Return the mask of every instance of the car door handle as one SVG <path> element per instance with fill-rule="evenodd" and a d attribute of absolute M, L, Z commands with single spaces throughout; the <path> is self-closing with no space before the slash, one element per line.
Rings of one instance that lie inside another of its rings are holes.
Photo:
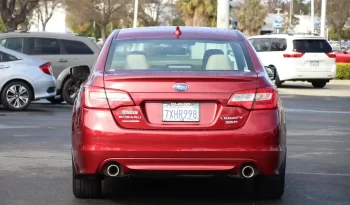
<path fill-rule="evenodd" d="M 67 62 L 69 61 L 65 59 L 62 59 L 58 60 L 58 62 Z"/>
<path fill-rule="evenodd" d="M 10 68 L 10 66 L 8 65 L 0 65 L 0 69 Z"/>

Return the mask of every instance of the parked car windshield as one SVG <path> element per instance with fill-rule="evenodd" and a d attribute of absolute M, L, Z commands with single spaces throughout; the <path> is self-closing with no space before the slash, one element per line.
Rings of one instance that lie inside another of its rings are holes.
<path fill-rule="evenodd" d="M 105 69 L 107 71 L 130 70 L 148 70 L 171 71 L 175 70 L 194 71 L 214 71 L 244 71 L 249 72 L 254 70 L 249 53 L 243 41 L 234 41 L 206 39 L 136 39 L 134 40 L 115 40 L 112 44 L 107 61 Z"/>

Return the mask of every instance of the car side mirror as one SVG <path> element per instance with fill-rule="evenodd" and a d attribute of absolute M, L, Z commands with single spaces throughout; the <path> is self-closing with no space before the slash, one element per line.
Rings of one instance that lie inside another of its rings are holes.
<path fill-rule="evenodd" d="M 267 66 L 265 66 L 265 69 L 270 79 L 271 80 L 275 80 L 276 79 L 276 75 L 277 73 L 275 68 Z"/>
<path fill-rule="evenodd" d="M 89 66 L 83 65 L 79 66 L 75 66 L 70 68 L 70 74 L 72 78 L 76 80 L 83 81 L 87 80 L 87 79 L 90 74 L 90 70 Z"/>

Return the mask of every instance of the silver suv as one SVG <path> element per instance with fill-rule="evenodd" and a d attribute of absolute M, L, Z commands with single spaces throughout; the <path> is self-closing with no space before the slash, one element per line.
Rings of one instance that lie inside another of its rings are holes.
<path fill-rule="evenodd" d="M 73 104 L 77 87 L 75 82 L 70 78 L 69 73 L 70 67 L 78 65 L 88 65 L 91 69 L 100 51 L 100 47 L 95 43 L 93 39 L 83 36 L 75 34 L 40 32 L 7 32 L 3 33 L 0 33 L 0 45 L 5 47 L 28 55 L 37 57 L 52 63 L 53 74 L 56 79 L 57 97 L 46 99 L 53 103 L 60 103 L 65 101 L 69 104 Z"/>

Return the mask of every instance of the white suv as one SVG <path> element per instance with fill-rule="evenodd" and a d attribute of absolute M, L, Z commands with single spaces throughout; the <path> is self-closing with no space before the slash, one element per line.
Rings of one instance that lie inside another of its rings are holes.
<path fill-rule="evenodd" d="M 264 66 L 271 66 L 277 69 L 277 75 L 275 82 L 276 86 L 280 87 L 283 82 L 288 81 L 304 81 L 311 82 L 315 88 L 323 88 L 329 81 L 335 77 L 336 73 L 336 56 L 327 40 L 323 37 L 310 35 L 277 34 L 276 34 L 272 34 L 268 35 L 263 35 L 250 37 L 249 40 L 257 52 Z"/>

